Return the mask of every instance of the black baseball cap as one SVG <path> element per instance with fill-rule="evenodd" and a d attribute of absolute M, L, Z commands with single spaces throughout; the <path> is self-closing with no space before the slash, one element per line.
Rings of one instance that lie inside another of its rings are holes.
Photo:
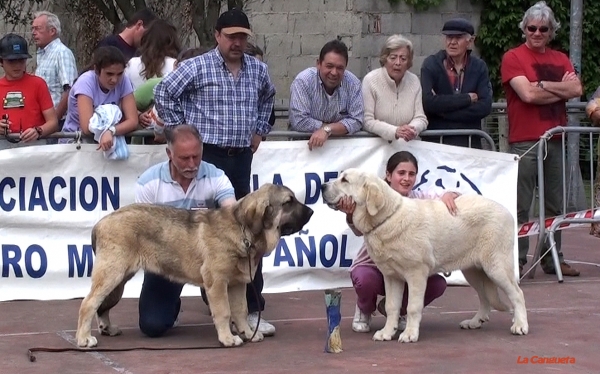
<path fill-rule="evenodd" d="M 27 59 L 32 57 L 28 52 L 28 45 L 26 39 L 18 35 L 10 33 L 0 39 L 0 59 L 9 60 L 18 60 Z"/>
<path fill-rule="evenodd" d="M 461 35 L 465 34 L 474 35 L 474 28 L 471 22 L 463 18 L 454 18 L 447 21 L 444 25 L 442 30 L 442 34 L 447 35 Z"/>
<path fill-rule="evenodd" d="M 249 21 L 247 15 L 242 11 L 236 8 L 222 13 L 219 17 L 217 21 L 215 29 L 220 32 L 222 32 L 229 35 L 239 33 L 243 33 L 252 36 Z"/>

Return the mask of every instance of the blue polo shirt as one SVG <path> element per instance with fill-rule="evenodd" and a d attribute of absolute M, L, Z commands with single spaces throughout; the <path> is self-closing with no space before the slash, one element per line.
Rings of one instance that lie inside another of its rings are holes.
<path fill-rule="evenodd" d="M 169 168 L 169 160 L 155 165 L 146 170 L 137 180 L 135 192 L 135 203 L 148 203 L 166 205 L 189 210 L 193 209 L 216 208 L 226 199 L 235 198 L 234 190 L 231 183 L 223 171 L 212 164 L 202 161 L 197 176 L 191 183 L 186 193 L 179 183 L 172 179 Z"/>

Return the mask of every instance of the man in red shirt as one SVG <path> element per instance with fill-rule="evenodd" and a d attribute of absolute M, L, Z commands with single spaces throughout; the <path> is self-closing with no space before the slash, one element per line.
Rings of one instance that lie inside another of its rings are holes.
<path fill-rule="evenodd" d="M 25 145 L 46 144 L 46 141 L 38 141 L 43 137 L 58 131 L 58 122 L 47 84 L 42 78 L 30 74 L 26 72 L 27 59 L 31 57 L 28 52 L 28 45 L 24 38 L 15 34 L 7 34 L 0 41 L 0 63 L 4 70 L 5 74 L 0 80 L 0 96 L 2 106 L 0 110 L 0 149 L 7 149 Z M 8 133 L 20 134 L 19 139 L 7 138 Z"/>
<path fill-rule="evenodd" d="M 517 190 L 517 215 L 519 224 L 529 221 L 529 212 L 534 196 L 537 178 L 537 147 L 530 150 L 545 131 L 557 126 L 565 126 L 567 121 L 565 102 L 569 99 L 582 96 L 582 85 L 571 63 L 565 54 L 551 49 L 547 46 L 560 26 L 551 9 L 541 0 L 526 11 L 520 26 L 525 38 L 525 43 L 506 52 L 502 59 L 501 70 L 502 83 L 506 94 L 509 125 L 509 141 L 512 153 L 520 155 Z M 544 161 L 544 175 L 545 213 L 547 217 L 562 215 L 562 171 L 563 167 L 562 142 L 558 139 L 548 141 L 547 155 Z M 560 232 L 556 232 L 556 239 L 562 273 L 566 276 L 579 276 L 579 272 L 564 262 L 560 246 Z M 520 238 L 519 243 L 519 262 L 521 271 L 527 261 L 526 257 L 529 247 L 529 238 Z M 548 274 L 555 274 L 555 268 L 550 253 L 541 260 L 542 269 Z"/>

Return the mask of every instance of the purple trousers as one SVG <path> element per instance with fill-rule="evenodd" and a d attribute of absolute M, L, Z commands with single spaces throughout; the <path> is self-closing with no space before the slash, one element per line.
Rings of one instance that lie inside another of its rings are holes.
<path fill-rule="evenodd" d="M 375 266 L 358 266 L 351 271 L 351 277 L 354 288 L 357 295 L 357 304 L 360 310 L 365 314 L 370 314 L 375 312 L 378 295 L 385 296 L 384 282 L 382 273 Z M 438 274 L 434 274 L 428 278 L 424 299 L 424 306 L 426 306 L 439 297 L 444 293 L 447 285 L 445 278 Z M 408 300 L 408 287 L 406 283 L 405 285 L 400 315 L 407 315 L 406 309 Z"/>

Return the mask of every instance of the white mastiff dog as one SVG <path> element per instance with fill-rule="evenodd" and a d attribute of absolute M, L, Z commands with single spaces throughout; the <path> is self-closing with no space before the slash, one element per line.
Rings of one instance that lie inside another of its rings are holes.
<path fill-rule="evenodd" d="M 527 313 L 523 294 L 516 281 L 514 267 L 514 220 L 509 211 L 494 201 L 476 194 L 459 196 L 455 201 L 458 211 L 455 216 L 451 215 L 443 202 L 435 200 L 422 200 L 405 198 L 395 191 L 381 178 L 355 169 L 350 169 L 342 172 L 338 179 L 328 182 L 322 186 L 324 201 L 334 210 L 341 197 L 348 196 L 354 200 L 356 207 L 352 217 L 355 227 L 364 234 L 370 256 L 384 276 L 386 299 L 385 309 L 387 316 L 385 326 L 374 334 L 373 340 L 390 340 L 396 334 L 405 280 L 408 284 L 409 292 L 406 329 L 399 336 L 399 342 L 416 342 L 418 338 L 427 278 L 434 273 L 462 270 L 465 278 L 478 294 L 480 302 L 479 310 L 473 318 L 459 323 L 462 329 L 476 329 L 489 319 L 491 307 L 503 311 L 508 309 L 499 296 L 498 287 L 506 293 L 514 309 L 514 315 L 511 333 L 524 336 L 528 331 Z"/>

